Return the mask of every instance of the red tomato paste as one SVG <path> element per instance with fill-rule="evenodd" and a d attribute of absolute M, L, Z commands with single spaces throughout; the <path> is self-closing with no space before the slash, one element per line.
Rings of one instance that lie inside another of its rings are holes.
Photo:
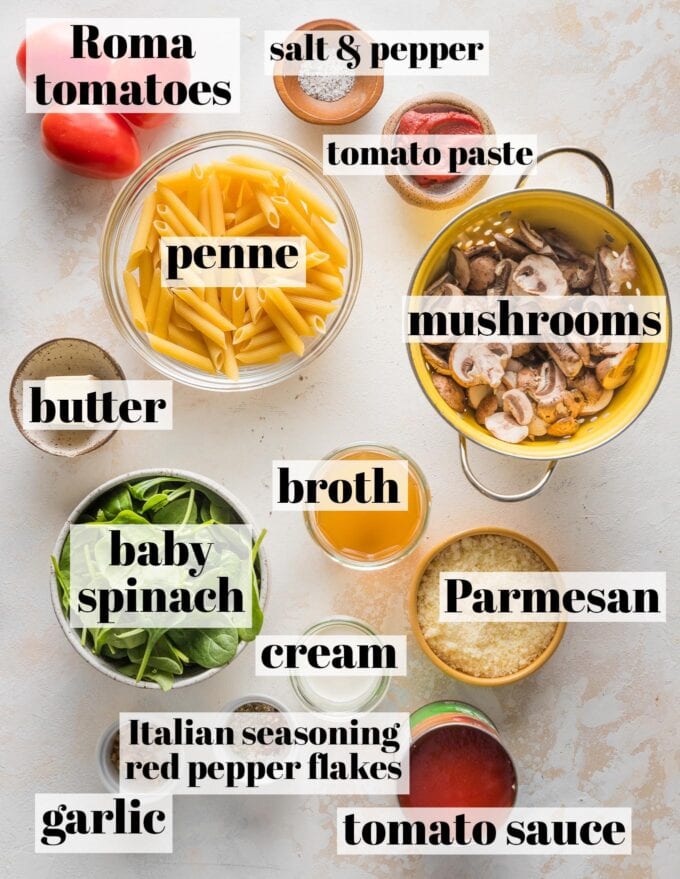
<path fill-rule="evenodd" d="M 510 757 L 496 737 L 476 727 L 460 724 L 437 726 L 415 739 L 410 750 L 410 793 L 398 795 L 400 804 L 404 808 L 509 807 L 514 804 L 516 793 L 516 774 Z"/>
<path fill-rule="evenodd" d="M 408 110 L 400 119 L 397 133 L 409 135 L 461 135 L 484 134 L 484 130 L 479 120 L 469 114 L 455 110 L 428 108 L 424 107 Z M 414 179 L 417 184 L 423 187 L 428 187 L 436 183 L 451 181 L 460 175 L 415 175 Z"/>

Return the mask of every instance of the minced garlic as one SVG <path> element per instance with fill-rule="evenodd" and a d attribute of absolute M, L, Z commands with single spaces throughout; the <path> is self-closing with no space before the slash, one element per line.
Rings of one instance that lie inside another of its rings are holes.
<path fill-rule="evenodd" d="M 541 558 L 525 544 L 511 537 L 491 534 L 480 534 L 467 537 L 446 547 L 428 565 L 421 579 L 417 599 L 417 612 L 419 624 L 426 641 L 435 654 L 451 667 L 476 677 L 498 677 L 511 674 L 525 667 L 543 652 L 553 637 L 558 624 L 535 622 L 501 623 L 480 622 L 444 623 L 439 621 L 439 574 L 446 571 L 548 571 Z"/>

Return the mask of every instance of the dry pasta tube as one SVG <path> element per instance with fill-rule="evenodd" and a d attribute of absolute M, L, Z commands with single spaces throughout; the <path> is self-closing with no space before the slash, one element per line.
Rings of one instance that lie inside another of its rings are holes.
<path fill-rule="evenodd" d="M 304 353 L 304 344 L 300 336 L 289 322 L 280 312 L 269 297 L 264 297 L 263 307 L 283 338 L 289 349 L 300 356 Z"/>
<path fill-rule="evenodd" d="M 267 300 L 270 300 L 282 315 L 290 324 L 298 334 L 303 335 L 308 331 L 308 324 L 279 288 L 271 287 L 273 288 L 262 288 L 258 295 L 258 299 L 266 311 L 267 309 Z"/>
<path fill-rule="evenodd" d="M 290 352 L 289 347 L 285 342 L 271 344 L 254 350 L 244 351 L 236 355 L 239 362 L 244 365 L 253 365 L 274 362 L 284 355 Z"/>
<path fill-rule="evenodd" d="M 202 336 L 196 331 L 188 331 L 179 327 L 171 320 L 168 326 L 168 340 L 203 356 L 208 356 L 208 351 Z"/>
<path fill-rule="evenodd" d="M 134 270 L 139 265 L 139 259 L 143 252 L 148 250 L 148 243 L 151 231 L 156 208 L 156 193 L 154 192 L 145 198 L 126 267 L 127 270 Z"/>
<path fill-rule="evenodd" d="M 138 283 L 133 274 L 128 271 L 124 271 L 124 279 L 128 300 L 133 321 L 135 327 L 142 332 L 146 332 L 147 326 L 142 299 Z"/>
<path fill-rule="evenodd" d="M 214 367 L 209 357 L 201 355 L 168 340 L 160 338 L 148 332 L 147 337 L 152 348 L 159 353 L 206 372 L 215 373 Z"/>

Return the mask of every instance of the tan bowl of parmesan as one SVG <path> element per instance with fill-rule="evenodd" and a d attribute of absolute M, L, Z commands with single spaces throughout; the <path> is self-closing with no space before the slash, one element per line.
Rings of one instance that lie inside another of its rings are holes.
<path fill-rule="evenodd" d="M 437 667 L 450 676 L 469 684 L 481 686 L 500 686 L 518 681 L 534 673 L 551 657 L 562 639 L 567 623 L 541 622 L 474 622 L 447 623 L 439 621 L 439 573 L 451 571 L 558 571 L 556 564 L 544 550 L 530 540 L 512 531 L 499 528 L 480 528 L 467 531 L 445 540 L 426 557 L 417 570 L 409 595 L 409 615 L 413 631 L 423 652 Z"/>

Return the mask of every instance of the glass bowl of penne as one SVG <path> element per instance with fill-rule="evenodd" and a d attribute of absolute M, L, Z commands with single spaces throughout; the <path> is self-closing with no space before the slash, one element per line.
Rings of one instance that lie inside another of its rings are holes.
<path fill-rule="evenodd" d="M 356 299 L 361 274 L 362 246 L 356 214 L 346 194 L 334 178 L 324 177 L 318 160 L 290 142 L 257 133 L 226 131 L 191 137 L 166 148 L 148 159 L 118 193 L 106 221 L 101 245 L 100 276 L 107 308 L 124 339 L 153 367 L 171 379 L 198 388 L 221 391 L 243 391 L 266 387 L 290 378 L 326 350 L 345 324 Z M 284 272 L 253 253 L 268 242 L 269 253 L 283 254 L 288 243 L 295 241 L 297 272 Z M 212 247 L 213 265 L 198 268 L 194 256 L 205 247 Z M 191 254 L 185 268 L 178 254 Z M 229 266 L 216 265 L 218 254 Z"/>

